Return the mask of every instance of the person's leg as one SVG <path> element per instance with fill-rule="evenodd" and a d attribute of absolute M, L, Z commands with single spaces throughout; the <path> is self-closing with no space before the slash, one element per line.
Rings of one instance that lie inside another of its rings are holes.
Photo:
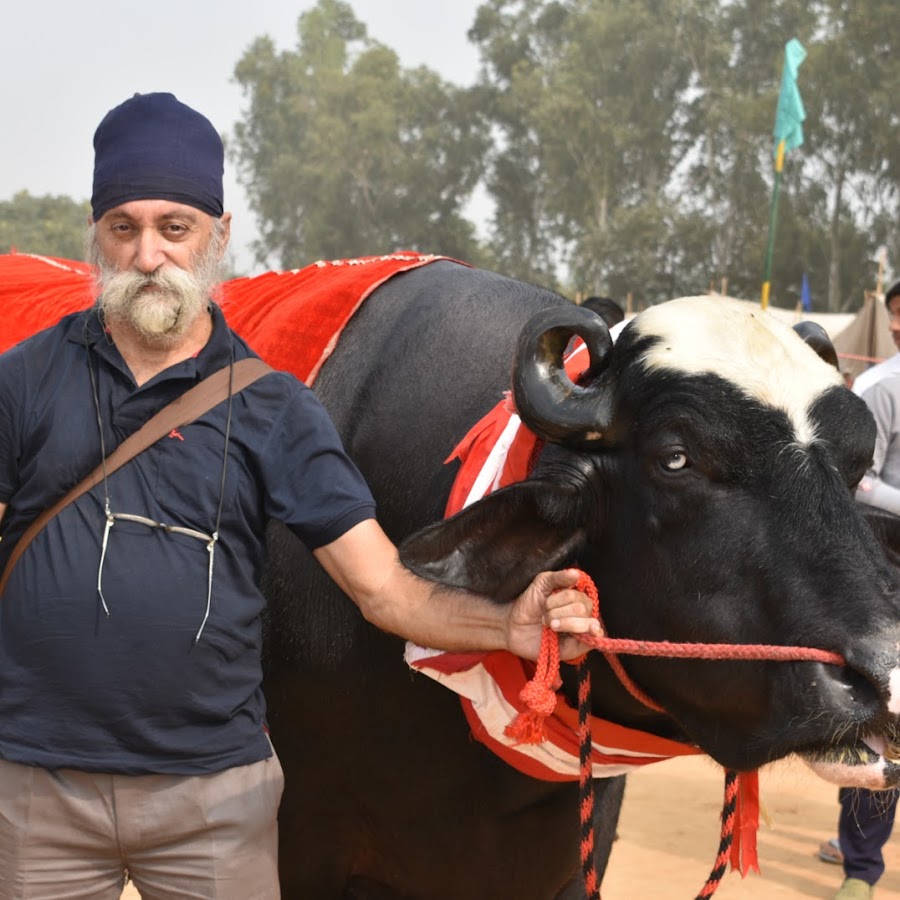
<path fill-rule="evenodd" d="M 839 796 L 841 806 L 838 834 L 840 846 L 843 856 L 843 866 L 846 878 L 858 878 L 872 886 L 880 879 L 885 867 L 882 849 L 892 833 L 897 801 L 897 791 L 871 791 L 864 789 L 841 788 Z"/>
<path fill-rule="evenodd" d="M 124 866 L 117 842 L 113 817 L 110 776 L 63 770 L 50 771 L 0 760 L 0 900 L 118 900 L 124 885 Z"/>
<path fill-rule="evenodd" d="M 143 900 L 173 900 L 202 897 L 214 900 L 275 900 L 280 896 L 277 869 L 277 813 L 283 786 L 283 775 L 276 755 L 265 761 L 207 776 L 180 777 L 159 775 L 115 778 L 115 795 L 120 825 L 119 832 L 129 873 Z"/>

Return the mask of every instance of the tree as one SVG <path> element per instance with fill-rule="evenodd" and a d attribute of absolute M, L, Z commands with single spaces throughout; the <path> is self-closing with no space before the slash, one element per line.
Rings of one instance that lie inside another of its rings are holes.
<path fill-rule="evenodd" d="M 261 228 L 261 238 L 254 244 L 257 262 L 273 258 L 283 267 L 294 267 L 318 259 L 383 253 L 405 248 L 440 253 L 475 262 L 482 259 L 473 226 L 461 212 L 480 176 L 487 139 L 472 110 L 470 94 L 446 84 L 426 68 L 401 70 L 395 52 L 369 39 L 364 25 L 356 20 L 349 5 L 339 0 L 321 0 L 317 6 L 299 18 L 297 49 L 277 55 L 270 39 L 257 39 L 237 65 L 236 77 L 249 101 L 249 108 L 235 130 L 232 152 Z"/>
<path fill-rule="evenodd" d="M 655 249 L 663 243 L 671 210 L 662 192 L 677 157 L 673 137 L 677 95 L 685 88 L 690 70 L 681 53 L 659 50 L 668 44 L 672 23 L 659 14 L 659 3 L 642 0 L 623 4 L 609 0 L 546 2 L 535 0 L 491 0 L 481 6 L 470 35 L 479 46 L 485 63 L 481 89 L 492 95 L 491 113 L 499 139 L 492 154 L 487 186 L 497 204 L 493 241 L 497 256 L 520 277 L 559 277 L 558 262 L 565 262 L 573 277 L 590 293 L 615 293 L 623 278 L 652 291 L 660 265 Z"/>
<path fill-rule="evenodd" d="M 878 245 L 896 240 L 896 231 L 883 233 L 884 222 L 896 222 L 900 207 L 900 151 L 895 140 L 900 119 L 897 97 L 900 92 L 900 74 L 897 70 L 898 44 L 896 31 L 885 24 L 896 19 L 895 0 L 825 0 L 821 4 L 820 28 L 824 38 L 812 45 L 807 63 L 808 90 L 803 94 L 814 113 L 808 124 L 809 177 L 825 181 L 829 197 L 828 224 L 829 249 L 828 308 L 837 310 L 847 304 L 849 290 L 853 290 L 854 306 L 862 296 L 857 273 L 846 276 L 843 267 L 853 263 L 842 253 L 851 226 L 865 235 L 865 255 L 870 266 Z"/>
<path fill-rule="evenodd" d="M 66 196 L 58 195 L 33 196 L 24 190 L 16 193 L 10 201 L 0 201 L 0 253 L 7 253 L 13 250 L 70 259 L 83 259 L 84 253 L 86 226 L 90 210 L 88 201 L 78 202 Z"/>
<path fill-rule="evenodd" d="M 695 0 L 682 8 L 681 45 L 691 62 L 692 72 L 689 88 L 679 99 L 685 157 L 667 191 L 678 211 L 674 231 L 678 235 L 691 280 L 682 287 L 696 291 L 711 282 L 717 289 L 724 284 L 730 293 L 748 297 L 758 296 L 763 274 L 772 163 L 772 130 L 779 86 L 785 33 L 796 34 L 805 27 L 804 8 L 791 0 L 760 0 L 751 8 L 746 4 L 725 4 L 711 0 Z"/>
<path fill-rule="evenodd" d="M 256 259 L 293 267 L 319 258 L 384 252 L 404 248 L 443 253 L 570 293 L 600 294 L 650 303 L 723 285 L 740 297 L 760 296 L 773 175 L 772 134 L 786 40 L 797 36 L 809 52 L 799 80 L 807 110 L 806 143 L 789 155 L 781 186 L 772 278 L 774 305 L 794 306 L 806 272 L 818 310 L 852 308 L 874 283 L 878 247 L 900 255 L 900 150 L 895 139 L 900 78 L 894 33 L 885 26 L 896 0 L 758 0 L 754 4 L 698 0 L 484 0 L 469 34 L 481 54 L 482 76 L 474 89 L 455 89 L 426 68 L 403 70 L 393 52 L 371 39 L 346 2 L 324 0 L 299 19 L 297 48 L 279 55 L 269 39 L 256 40 L 235 71 L 250 103 L 230 146 L 261 227 Z M 481 185 L 495 208 L 484 247 L 464 214 L 466 201 Z"/>
<path fill-rule="evenodd" d="M 809 55 L 800 72 L 800 86 L 807 112 L 804 145 L 787 158 L 779 208 L 772 281 L 774 302 L 791 307 L 799 297 L 802 274 L 808 273 L 817 308 L 836 311 L 857 306 L 866 288 L 874 285 L 875 251 L 879 244 L 892 242 L 885 199 L 893 195 L 896 214 L 897 153 L 890 126 L 896 127 L 897 111 L 889 102 L 899 87 L 896 73 L 887 64 L 895 38 L 883 26 L 890 2 L 870 0 L 849 4 L 835 0 L 811 4 L 797 0 L 761 0 L 753 4 L 712 3 L 713 15 L 702 46 L 719 48 L 715 54 L 695 52 L 698 90 L 689 127 L 704 152 L 696 156 L 688 180 L 694 213 L 711 212 L 720 227 L 715 239 L 715 266 L 739 295 L 757 296 L 762 274 L 762 235 L 767 231 L 763 204 L 752 199 L 770 195 L 772 175 L 772 128 L 785 40 L 799 36 Z M 868 94 L 882 99 L 873 105 Z"/>

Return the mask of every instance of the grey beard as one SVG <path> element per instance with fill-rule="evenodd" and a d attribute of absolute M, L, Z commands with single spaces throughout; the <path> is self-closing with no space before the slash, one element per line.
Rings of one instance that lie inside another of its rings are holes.
<path fill-rule="evenodd" d="M 215 236 L 207 249 L 196 257 L 193 272 L 177 268 L 160 269 L 149 274 L 132 271 L 120 272 L 103 259 L 95 237 L 92 233 L 89 237 L 89 260 L 97 269 L 96 284 L 99 294 L 96 304 L 105 321 L 119 322 L 131 328 L 151 345 L 163 348 L 175 345 L 211 302 L 220 279 L 220 267 Z"/>

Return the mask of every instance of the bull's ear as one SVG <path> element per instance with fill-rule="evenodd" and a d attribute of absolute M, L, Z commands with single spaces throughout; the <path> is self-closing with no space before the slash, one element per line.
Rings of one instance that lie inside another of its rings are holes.
<path fill-rule="evenodd" d="M 900 568 L 900 517 L 885 510 L 862 504 L 858 505 L 878 540 L 881 544 L 887 557 L 894 566 Z"/>
<path fill-rule="evenodd" d="M 520 594 L 539 571 L 560 568 L 572 564 L 584 540 L 584 531 L 579 525 L 577 492 L 540 480 L 529 480 L 498 491 L 475 503 L 450 518 L 426 527 L 408 537 L 400 546 L 400 559 L 404 565 L 419 576 L 442 585 L 485 595 L 502 602 L 509 602 Z"/>

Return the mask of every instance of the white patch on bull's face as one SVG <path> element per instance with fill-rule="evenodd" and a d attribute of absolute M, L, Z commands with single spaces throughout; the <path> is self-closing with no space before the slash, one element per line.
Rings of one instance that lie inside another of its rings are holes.
<path fill-rule="evenodd" d="M 809 417 L 810 406 L 826 390 L 843 383 L 841 373 L 819 357 L 791 328 L 752 304 L 719 297 L 706 296 L 676 299 L 647 309 L 634 320 L 633 325 L 640 336 L 656 336 L 660 338 L 643 358 L 648 369 L 672 369 L 692 374 L 713 373 L 734 384 L 746 394 L 763 404 L 783 411 L 792 422 L 797 442 L 805 446 L 815 439 L 815 429 Z"/>

